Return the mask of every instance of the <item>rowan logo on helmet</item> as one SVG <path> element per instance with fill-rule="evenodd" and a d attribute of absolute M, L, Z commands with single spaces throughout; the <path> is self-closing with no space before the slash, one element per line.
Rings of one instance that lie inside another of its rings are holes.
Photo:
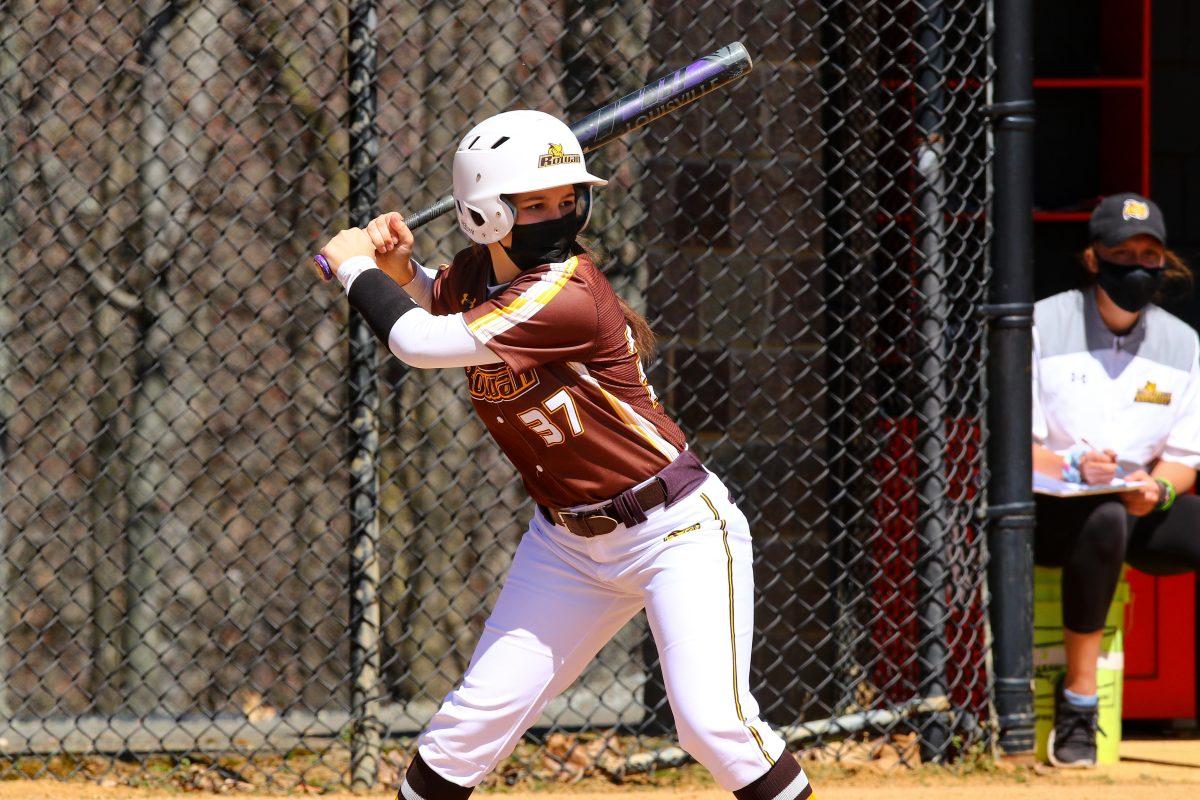
<path fill-rule="evenodd" d="M 548 148 L 548 152 L 540 157 L 538 164 L 539 168 L 543 167 L 574 163 L 579 163 L 582 159 L 581 155 L 575 154 L 565 154 L 562 145 L 551 143 Z"/>
<path fill-rule="evenodd" d="M 1146 220 L 1149 215 L 1149 207 L 1145 202 L 1133 199 L 1126 199 L 1123 204 L 1122 211 L 1122 219 L 1127 220 L 1135 219 L 1138 220 Z"/>

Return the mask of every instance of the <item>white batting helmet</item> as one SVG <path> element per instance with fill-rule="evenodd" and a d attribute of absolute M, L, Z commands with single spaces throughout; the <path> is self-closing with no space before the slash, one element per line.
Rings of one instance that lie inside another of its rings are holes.
<path fill-rule="evenodd" d="M 497 242 L 512 230 L 516 212 L 501 196 L 571 184 L 584 188 L 584 197 L 577 198 L 577 211 L 581 216 L 580 230 L 586 224 L 590 209 L 590 186 L 605 186 L 607 181 L 590 174 L 586 169 L 581 146 L 567 125 L 549 114 L 532 110 L 517 110 L 494 115 L 472 128 L 461 141 L 453 160 L 453 194 L 460 228 L 472 241 L 482 244 Z"/>

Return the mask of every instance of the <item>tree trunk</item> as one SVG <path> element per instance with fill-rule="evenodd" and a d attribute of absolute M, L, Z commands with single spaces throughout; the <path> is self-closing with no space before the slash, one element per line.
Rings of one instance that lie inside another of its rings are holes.
<path fill-rule="evenodd" d="M 184 310 L 173 304 L 168 268 L 186 235 L 196 189 L 207 161 L 204 127 L 216 112 L 210 94 L 201 89 L 219 70 L 220 21 L 228 2 L 187 5 L 168 3 L 149 23 L 140 43 L 144 75 L 137 100 L 140 157 L 139 178 L 140 216 L 138 222 L 142 252 L 141 293 L 144 311 L 138 326 L 135 353 L 131 432 L 127 439 L 130 517 L 127 533 L 127 612 L 123 638 L 126 696 L 129 710 L 143 715 L 158 707 L 184 707 L 187 699 L 177 679 L 187 655 L 169 636 L 171 575 L 189 571 L 197 557 L 172 513 L 185 488 L 173 469 L 182 452 L 179 425 L 188 399 L 196 393 L 196 375 L 182 367 L 174 343 L 187 324 Z M 169 87 L 163 61 L 169 49 L 188 64 L 184 79 Z M 188 98 L 181 109 L 173 109 L 171 95 Z"/>
<path fill-rule="evenodd" d="M 123 703 L 120 689 L 122 664 L 121 631 L 124 608 L 124 526 L 127 510 L 123 493 L 129 470 L 121 451 L 128 421 L 122 402 L 129 390 L 130 378 L 125 368 L 127 341 L 125 321 L 132 311 L 92 284 L 89 294 L 93 323 L 90 332 L 95 341 L 96 389 L 92 403 L 96 419 L 96 433 L 92 448 L 93 477 L 89 488 L 91 565 L 90 584 L 93 620 L 90 650 L 92 658 L 88 679 L 88 692 L 94 712 L 109 713 L 119 710 Z M 137 129 L 126 108 L 131 85 L 121 80 L 104 100 L 107 136 L 101 140 L 106 170 L 100 189 L 100 208 L 102 215 L 85 235 L 99 237 L 98 246 L 76 249 L 75 254 L 88 274 L 106 276 L 106 282 L 121 287 L 110 254 L 130 249 L 124 239 L 123 213 L 128 210 L 129 192 L 136 187 L 137 169 L 125 149 Z"/>
<path fill-rule="evenodd" d="M 124 604 L 122 596 L 123 566 L 122 527 L 123 505 L 121 495 L 125 471 L 120 461 L 121 430 L 122 418 L 119 387 L 126 382 L 122 355 L 118 353 L 121 312 L 103 298 L 94 296 L 92 336 L 97 340 L 96 363 L 97 390 L 92 404 L 97 418 L 97 433 L 93 447 L 94 478 L 90 486 L 89 501 L 91 515 L 90 540 L 91 557 L 90 585 L 93 622 L 90 649 L 92 660 L 88 676 L 88 692 L 94 711 L 104 713 L 116 711 L 122 702 L 117 681 L 121 667 L 120 630 Z"/>
<path fill-rule="evenodd" d="M 0 22 L 0 125 L 4 125 L 0 137 L 0 242 L 4 242 L 4 258 L 0 265 L 0 721 L 10 719 L 8 684 L 7 643 L 10 619 L 10 586 L 9 545 L 16 532 L 8 530 L 8 505 L 12 492 L 8 468 L 10 445 L 8 426 L 15 411 L 15 399 L 8 385 L 17 363 L 11 349 L 16 319 L 11 303 L 11 291 L 17 266 L 10 259 L 20 235 L 15 209 L 14 168 L 13 125 L 18 118 L 19 104 L 16 96 L 21 55 L 18 51 L 24 41 L 14 18 L 15 12 L 11 4 L 6 4 Z"/>
<path fill-rule="evenodd" d="M 87 542 L 90 553 L 89 586 L 92 616 L 89 632 L 89 651 L 92 656 L 86 678 L 86 694 L 94 711 L 116 711 L 123 703 L 119 687 L 121 663 L 119 641 L 122 612 L 124 479 L 125 472 L 120 453 L 124 415 L 122 405 L 129 383 L 124 367 L 125 321 L 138 315 L 141 302 L 118 279 L 114 265 L 135 257 L 134 250 L 123 237 L 131 214 L 126 195 L 133 186 L 137 171 L 126 148 L 135 129 L 127 109 L 132 85 L 129 72 L 118 72 L 104 101 L 105 134 L 96 144 L 102 168 L 99 199 L 82 193 L 74 172 L 76 166 L 61 159 L 56 147 L 38 148 L 27 185 L 41 191 L 38 221 L 53 231 L 67 257 L 66 265 L 80 270 L 86 279 L 84 295 L 92 312 L 86 334 L 95 342 L 95 389 L 90 402 L 96 418 L 96 432 L 88 443 L 88 457 L 79 467 L 88 484 L 84 512 L 90 519 Z M 45 107 L 26 109 L 36 129 L 29 131 L 30 138 L 49 135 L 39 128 L 41 121 L 55 118 Z M 38 77 L 29 95 L 44 105 L 51 93 Z"/>
<path fill-rule="evenodd" d="M 296 645 L 285 677 L 299 688 L 300 705 L 318 711 L 330 703 L 321 672 L 329 652 L 320 635 L 333 610 L 318 589 L 328 578 L 330 563 L 321 555 L 332 545 L 327 534 L 332 517 L 344 514 L 344 508 L 333 508 L 326 485 L 323 458 L 332 455 L 324 427 L 312 423 L 318 419 L 340 428 L 344 409 L 319 390 L 322 373 L 334 371 L 332 365 L 324 364 L 328 355 L 312 345 L 312 332 L 323 310 L 313 300 L 310 273 L 296 271 L 296 266 L 306 262 L 310 237 L 304 227 L 313 227 L 311 201 L 306 201 L 306 178 L 315 170 L 326 185 L 329 210 L 343 208 L 347 190 L 347 173 L 328 133 L 338 123 L 312 94 L 304 79 L 314 68 L 305 51 L 289 46 L 288 34 L 271 3 L 258 0 L 239 0 L 238 6 L 256 24 L 239 36 L 238 44 L 263 72 L 262 96 L 274 122 L 264 140 L 265 155 L 275 165 L 270 177 L 277 214 L 267 221 L 271 239 L 280 243 L 276 265 L 284 271 L 277 277 L 286 306 L 293 310 L 280 333 L 291 359 L 279 377 L 292 401 L 281 421 L 293 446 L 280 454 L 279 468 L 292 477 L 292 489 L 287 493 L 295 568 L 287 578 L 293 589 L 281 593 L 296 603 L 285 623 L 286 638 Z"/>

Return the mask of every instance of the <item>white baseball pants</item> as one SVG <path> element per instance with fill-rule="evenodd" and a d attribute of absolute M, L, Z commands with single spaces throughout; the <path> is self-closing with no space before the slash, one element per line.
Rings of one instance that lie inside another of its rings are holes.
<path fill-rule="evenodd" d="M 758 718 L 759 708 L 748 687 L 753 625 L 752 548 L 748 522 L 715 474 L 700 487 L 668 508 L 655 508 L 643 524 L 628 528 L 622 525 L 606 535 L 585 540 L 550 522 L 538 511 L 520 542 L 504 586 L 460 685 L 448 695 L 418 742 L 420 758 L 440 776 L 461 787 L 475 787 L 512 750 L 549 701 L 569 686 L 608 640 L 644 606 L 662 664 L 663 675 L 681 746 L 712 772 L 720 786 L 737 790 L 764 776 L 784 751 L 785 742 Z M 789 777 L 792 798 L 807 790 L 807 780 L 797 768 Z"/>

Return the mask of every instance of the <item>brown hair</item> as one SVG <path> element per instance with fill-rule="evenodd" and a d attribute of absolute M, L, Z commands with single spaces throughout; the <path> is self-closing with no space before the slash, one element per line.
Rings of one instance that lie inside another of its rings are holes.
<path fill-rule="evenodd" d="M 648 363 L 656 350 L 656 336 L 648 321 L 628 304 L 623 298 L 617 295 L 618 303 L 628 326 L 632 332 L 635 346 L 638 352 L 639 358 L 643 363 Z M 576 244 L 591 260 L 597 269 L 601 268 L 604 258 L 600 245 L 593 239 L 576 238 Z"/>
<path fill-rule="evenodd" d="M 633 334 L 634 342 L 641 361 L 648 363 L 654 354 L 656 347 L 656 336 L 648 321 L 640 314 L 628 305 L 624 299 L 618 296 L 617 300 L 628 325 Z"/>
<path fill-rule="evenodd" d="M 1159 305 L 1165 300 L 1177 300 L 1191 295 L 1195 280 L 1192 270 L 1184 260 L 1172 250 L 1164 248 L 1164 281 L 1152 301 Z M 1078 258 L 1083 272 L 1082 283 L 1084 287 L 1094 285 L 1098 280 L 1098 275 L 1087 268 L 1086 254 L 1090 247 L 1079 253 Z"/>

